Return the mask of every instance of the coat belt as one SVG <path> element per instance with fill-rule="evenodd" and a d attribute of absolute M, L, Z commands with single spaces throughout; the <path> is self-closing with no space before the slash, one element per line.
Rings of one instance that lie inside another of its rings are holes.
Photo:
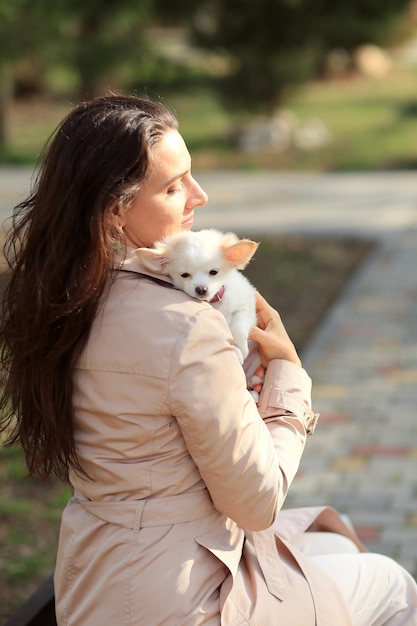
<path fill-rule="evenodd" d="M 80 505 L 86 510 L 105 522 L 118 525 L 139 532 L 140 528 L 158 526 L 163 526 L 192 521 L 206 516 L 216 510 L 207 490 L 203 490 L 196 492 L 186 493 L 170 496 L 158 496 L 137 500 L 105 501 L 92 501 L 75 492 L 71 502 Z"/>

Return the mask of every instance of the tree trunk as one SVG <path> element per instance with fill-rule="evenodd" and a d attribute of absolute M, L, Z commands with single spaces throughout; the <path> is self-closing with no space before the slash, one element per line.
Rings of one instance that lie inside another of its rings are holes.
<path fill-rule="evenodd" d="M 10 138 L 9 135 L 8 121 L 9 117 L 8 114 L 10 109 L 11 97 L 11 85 L 12 83 L 9 70 L 7 66 L 4 64 L 0 66 L 0 148 L 6 146 Z"/>

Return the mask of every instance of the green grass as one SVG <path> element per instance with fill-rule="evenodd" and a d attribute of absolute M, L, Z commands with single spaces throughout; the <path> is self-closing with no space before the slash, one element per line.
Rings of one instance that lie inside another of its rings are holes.
<path fill-rule="evenodd" d="M 293 148 L 283 154 L 266 151 L 247 154 L 237 152 L 229 139 L 243 119 L 228 115 L 212 97 L 209 91 L 199 91 L 190 96 L 170 99 L 167 104 L 173 104 L 180 120 L 182 130 L 193 156 L 194 164 L 201 167 L 240 168 L 275 168 L 287 170 L 345 171 L 354 170 L 409 169 L 417 165 L 417 94 L 415 89 L 417 70 L 399 69 L 382 80 L 351 77 L 344 80 L 320 81 L 305 85 L 286 103 L 284 108 L 290 110 L 301 123 L 318 117 L 327 126 L 332 138 L 331 144 L 317 150 L 303 151 Z"/>
<path fill-rule="evenodd" d="M 315 118 L 322 120 L 332 135 L 332 142 L 320 150 L 304 151 L 293 148 L 284 153 L 276 153 L 266 150 L 248 154 L 237 151 L 231 139 L 246 118 L 224 110 L 207 85 L 190 88 L 180 94 L 158 91 L 166 104 L 175 111 L 180 121 L 180 127 L 192 154 L 195 168 L 273 168 L 296 170 L 338 171 L 413 168 L 417 162 L 417 97 L 415 86 L 417 75 L 417 69 L 398 68 L 384 79 L 372 80 L 359 77 L 309 83 L 297 91 L 284 105 L 302 122 Z M 16 101 L 10 112 L 10 141 L 6 148 L 0 149 L 0 162 L 34 163 L 46 139 L 72 105 L 69 100 L 39 101 Z"/>
<path fill-rule="evenodd" d="M 33 478 L 27 478 L 27 473 L 22 452 L 19 447 L 7 448 L 0 445 L 0 482 L 2 486 L 0 496 L 0 621 L 6 620 L 53 570 L 56 551 L 61 513 L 70 496 L 69 487 L 53 479 L 43 482 Z"/>
<path fill-rule="evenodd" d="M 299 92 L 292 102 L 292 109 L 302 120 L 311 117 L 320 117 L 328 127 L 333 137 L 333 144 L 318 153 L 299 155 L 297 165 L 302 168 L 316 165 L 317 169 L 348 170 L 355 169 L 360 170 L 402 168 L 414 167 L 417 161 L 416 137 L 417 133 L 417 95 L 415 89 L 416 71 L 397 71 L 383 80 L 367 80 L 356 78 L 350 80 L 308 85 Z"/>

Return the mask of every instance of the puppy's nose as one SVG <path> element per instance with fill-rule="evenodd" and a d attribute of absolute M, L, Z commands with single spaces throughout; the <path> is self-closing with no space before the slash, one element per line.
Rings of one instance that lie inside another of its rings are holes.
<path fill-rule="evenodd" d="M 198 296 L 203 297 L 207 295 L 208 290 L 207 286 L 198 286 L 195 288 L 195 292 L 196 292 Z"/>

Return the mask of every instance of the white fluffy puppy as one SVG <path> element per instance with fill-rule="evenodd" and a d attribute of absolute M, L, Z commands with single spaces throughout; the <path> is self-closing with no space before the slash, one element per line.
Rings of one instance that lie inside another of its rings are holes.
<path fill-rule="evenodd" d="M 213 229 L 197 231 L 181 231 L 156 243 L 153 248 L 138 248 L 136 253 L 144 266 L 151 271 L 170 276 L 175 287 L 185 292 L 192 297 L 210 303 L 222 312 L 230 327 L 239 359 L 242 364 L 248 353 L 248 336 L 250 328 L 256 324 L 256 312 L 255 289 L 244 275 L 239 271 L 247 265 L 254 254 L 259 244 L 248 239 L 240 239 L 233 233 L 223 233 Z"/>

